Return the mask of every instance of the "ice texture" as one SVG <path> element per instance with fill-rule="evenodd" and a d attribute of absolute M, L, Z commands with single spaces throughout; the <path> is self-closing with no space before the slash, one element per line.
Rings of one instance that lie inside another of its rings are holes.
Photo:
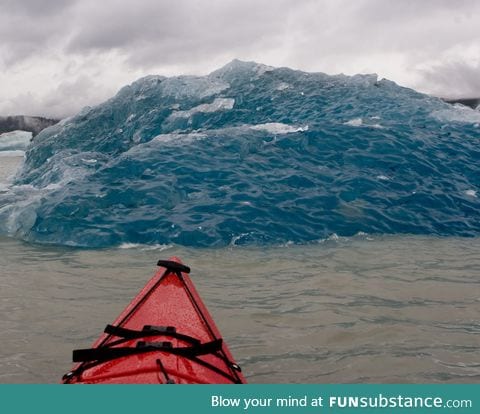
<path fill-rule="evenodd" d="M 28 149 L 24 166 L 12 188 L 0 195 L 0 231 L 31 241 L 91 247 L 138 244 L 152 245 L 225 246 L 231 244 L 261 245 L 314 242 L 335 234 L 341 237 L 362 233 L 398 233 L 470 236 L 480 235 L 480 204 L 476 196 L 480 183 L 480 163 L 478 111 L 454 107 L 437 99 L 397 85 L 389 80 L 378 80 L 376 75 L 334 76 L 271 67 L 251 62 L 234 61 L 204 77 L 185 76 L 171 77 L 149 76 L 121 89 L 117 95 L 99 106 L 90 108 L 41 132 Z"/>
<path fill-rule="evenodd" d="M 32 137 L 32 133 L 25 131 L 13 131 L 0 134 L 0 153 L 6 151 L 24 151 L 29 145 L 31 141 Z"/>

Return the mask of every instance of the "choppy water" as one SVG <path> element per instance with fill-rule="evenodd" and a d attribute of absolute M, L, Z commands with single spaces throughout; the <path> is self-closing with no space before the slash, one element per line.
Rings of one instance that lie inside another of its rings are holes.
<path fill-rule="evenodd" d="M 92 251 L 27 244 L 13 239 L 0 238 L 0 329 L 2 336 L 0 355 L 0 382 L 57 382 L 69 368 L 72 348 L 89 346 L 107 323 L 111 322 L 153 273 L 156 259 L 178 255 L 193 268 L 192 278 L 230 347 L 250 382 L 276 383 L 385 382 L 475 382 L 480 380 L 479 340 L 480 336 L 480 239 L 440 238 L 393 236 L 329 241 L 316 245 L 258 249 L 239 247 L 219 249 L 190 249 L 173 247 L 163 251 L 138 248 Z"/>

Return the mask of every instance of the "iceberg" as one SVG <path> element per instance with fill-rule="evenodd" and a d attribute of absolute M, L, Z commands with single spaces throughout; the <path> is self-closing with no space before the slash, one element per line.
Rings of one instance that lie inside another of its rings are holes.
<path fill-rule="evenodd" d="M 478 236 L 480 232 L 480 205 L 476 193 L 480 185 L 478 174 L 478 129 L 472 122 L 475 118 L 440 100 L 397 85 L 374 75 L 336 76 L 271 67 L 252 62 L 234 61 L 207 76 L 145 77 L 123 88 L 112 98 L 40 132 L 27 149 L 25 163 L 9 191 L 0 195 L 0 231 L 29 241 L 91 247 L 179 244 L 189 246 L 264 245 L 314 242 L 335 234 L 344 238 L 360 233 Z"/>
<path fill-rule="evenodd" d="M 13 131 L 0 134 L 0 153 L 7 151 L 9 152 L 14 151 L 21 152 L 25 151 L 30 144 L 32 137 L 32 132 L 23 131 L 19 130 L 20 131 Z"/>

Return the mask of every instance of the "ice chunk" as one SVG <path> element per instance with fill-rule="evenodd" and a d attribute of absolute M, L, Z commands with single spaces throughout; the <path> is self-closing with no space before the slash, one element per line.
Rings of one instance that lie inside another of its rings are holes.
<path fill-rule="evenodd" d="M 275 89 L 279 91 L 282 91 L 291 87 L 291 85 L 289 85 L 289 84 L 285 82 L 280 82 L 282 83 L 279 83 Z"/>
<path fill-rule="evenodd" d="M 448 107 L 445 109 L 433 111 L 431 114 L 433 117 L 443 122 L 450 122 L 469 123 L 474 124 L 480 122 L 480 112 L 476 110 L 460 104 L 455 104 L 455 105 Z"/>
<path fill-rule="evenodd" d="M 281 123 L 265 123 L 263 124 L 253 125 L 249 126 L 250 129 L 259 131 L 263 131 L 274 134 L 285 134 L 299 132 L 304 132 L 308 130 L 308 125 L 302 127 L 298 127 Z"/>
<path fill-rule="evenodd" d="M 343 123 L 346 125 L 352 126 L 354 127 L 358 127 L 363 125 L 363 121 L 362 118 L 355 118 Z"/>
<path fill-rule="evenodd" d="M 224 247 L 235 237 L 242 235 L 234 244 L 281 245 L 290 241 L 301 244 L 331 236 L 330 241 L 363 232 L 371 234 L 395 234 L 404 233 L 479 237 L 480 233 L 478 190 L 478 120 L 474 122 L 450 122 L 443 119 L 476 120 L 480 112 L 451 106 L 440 100 L 371 76 L 331 76 L 282 68 L 275 69 L 252 62 L 235 61 L 208 76 L 146 77 L 124 88 L 114 97 L 41 132 L 28 147 L 24 164 L 11 186 L 0 191 L 0 233 L 8 233 L 34 242 L 65 244 L 89 247 L 119 246 L 123 243 Z M 451 189 L 459 188 L 457 201 Z"/>
<path fill-rule="evenodd" d="M 0 151 L 10 151 L 25 150 L 30 144 L 32 137 L 32 132 L 22 131 L 13 131 L 1 134 L 0 135 Z"/>
<path fill-rule="evenodd" d="M 206 104 L 202 104 L 188 110 L 182 111 L 177 111 L 172 113 L 170 117 L 173 118 L 188 118 L 197 113 L 210 113 L 225 110 L 231 110 L 234 106 L 235 100 L 231 98 L 216 98 L 212 103 Z"/>

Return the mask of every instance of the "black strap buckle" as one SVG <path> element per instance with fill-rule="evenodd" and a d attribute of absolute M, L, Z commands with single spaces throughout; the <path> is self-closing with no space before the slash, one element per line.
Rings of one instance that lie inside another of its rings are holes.
<path fill-rule="evenodd" d="M 164 260 L 160 260 L 157 262 L 157 266 L 163 267 L 170 271 L 170 272 L 177 273 L 190 273 L 191 269 L 187 266 L 180 263 L 174 261 Z"/>

